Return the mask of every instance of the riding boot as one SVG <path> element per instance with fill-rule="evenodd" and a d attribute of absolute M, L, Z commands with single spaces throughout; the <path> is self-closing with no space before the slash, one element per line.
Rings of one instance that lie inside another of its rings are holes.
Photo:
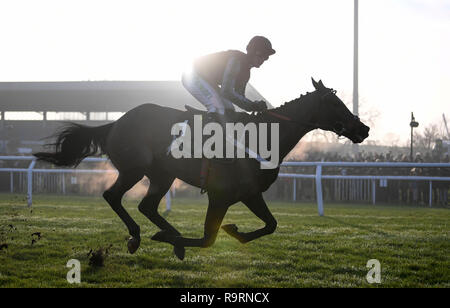
<path fill-rule="evenodd" d="M 201 194 L 204 194 L 207 190 L 207 181 L 209 170 L 210 160 L 204 157 L 202 159 L 200 174 L 200 182 Z M 205 117 L 203 124 L 205 126 L 210 123 L 218 123 L 224 130 L 225 124 L 225 116 L 219 113 L 209 112 L 208 112 Z"/>
<path fill-rule="evenodd" d="M 224 146 L 224 153 L 222 153 L 222 157 L 225 157 L 225 153 L 226 135 L 225 137 L 226 125 L 227 120 L 235 111 L 225 111 L 225 114 L 214 112 L 208 112 L 204 118 L 203 127 L 210 123 L 216 123 L 220 125 L 224 134 L 222 142 Z M 210 159 L 203 157 L 201 166 L 200 181 L 201 193 L 205 193 L 208 179 L 207 180 L 210 166 Z M 215 158 L 220 160 L 222 163 L 227 160 L 223 158 Z M 215 149 L 213 144 L 212 151 L 216 150 Z"/>

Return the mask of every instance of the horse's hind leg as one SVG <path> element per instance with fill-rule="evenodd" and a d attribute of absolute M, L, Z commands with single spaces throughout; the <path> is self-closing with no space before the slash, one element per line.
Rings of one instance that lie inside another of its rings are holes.
<path fill-rule="evenodd" d="M 193 238 L 175 237 L 175 244 L 185 247 L 202 247 L 204 248 L 209 247 L 214 244 L 216 238 L 221 224 L 224 217 L 228 209 L 229 204 L 226 203 L 210 196 L 204 227 L 204 236 L 201 238 Z"/>
<path fill-rule="evenodd" d="M 277 222 L 269 210 L 265 202 L 261 193 L 241 201 L 258 217 L 267 224 L 262 228 L 254 231 L 245 233 L 243 232 L 238 232 L 238 227 L 234 224 L 229 224 L 221 227 L 230 235 L 236 238 L 242 243 L 246 243 L 262 236 L 270 234 L 274 232 L 277 226 Z"/>
<path fill-rule="evenodd" d="M 130 170 L 128 171 L 121 171 L 116 181 L 109 189 L 104 192 L 103 196 L 108 203 L 111 207 L 122 220 L 128 228 L 131 237 L 128 242 L 128 249 L 130 253 L 134 253 L 139 247 L 140 243 L 140 228 L 137 224 L 131 217 L 122 205 L 121 201 L 124 194 L 138 182 L 143 176 L 143 172 L 136 170 Z"/>
<path fill-rule="evenodd" d="M 139 211 L 144 214 L 147 218 L 162 230 L 154 235 L 152 238 L 154 240 L 171 243 L 170 238 L 182 235 L 171 224 L 158 213 L 158 207 L 162 198 L 169 189 L 174 180 L 173 177 L 158 174 L 159 178 L 151 177 L 150 184 L 147 194 L 140 203 L 138 207 Z M 184 247 L 180 246 L 181 247 L 174 247 L 174 251 L 178 258 L 183 259 L 185 251 Z"/>

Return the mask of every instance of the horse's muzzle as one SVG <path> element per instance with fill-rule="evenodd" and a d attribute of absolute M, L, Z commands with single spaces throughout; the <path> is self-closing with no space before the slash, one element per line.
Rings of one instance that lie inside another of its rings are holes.
<path fill-rule="evenodd" d="M 361 122 L 360 121 L 360 125 L 357 126 L 352 132 L 351 136 L 349 136 L 349 139 L 354 143 L 360 143 L 364 141 L 369 135 L 369 132 L 370 128 Z"/>
<path fill-rule="evenodd" d="M 364 141 L 369 135 L 369 132 L 370 128 L 366 125 L 360 121 L 359 117 L 355 116 L 354 115 L 353 120 L 354 121 L 349 121 L 350 125 L 346 126 L 339 127 L 337 124 L 334 129 L 335 131 L 338 135 L 342 135 L 346 137 L 352 141 L 354 143 L 360 143 Z M 338 130 L 342 130 L 339 134 Z"/>

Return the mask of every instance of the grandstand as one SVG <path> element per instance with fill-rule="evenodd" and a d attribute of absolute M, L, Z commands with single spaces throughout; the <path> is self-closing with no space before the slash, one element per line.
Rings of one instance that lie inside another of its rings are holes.
<path fill-rule="evenodd" d="M 7 155 L 25 154 L 30 153 L 44 143 L 43 138 L 53 134 L 63 121 L 71 121 L 93 126 L 100 125 L 117 119 L 127 111 L 146 102 L 179 109 L 183 109 L 186 104 L 201 109 L 205 108 L 187 92 L 179 81 L 82 81 L 80 82 L 0 82 L 0 154 Z M 249 84 L 246 90 L 246 96 L 253 100 L 260 100 L 264 99 L 254 87 Z"/>

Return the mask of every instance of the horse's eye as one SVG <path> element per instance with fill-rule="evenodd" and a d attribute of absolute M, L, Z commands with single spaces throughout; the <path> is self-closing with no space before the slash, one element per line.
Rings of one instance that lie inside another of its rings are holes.
<path fill-rule="evenodd" d="M 342 132 L 343 128 L 344 128 L 342 123 L 340 122 L 336 122 L 334 126 L 335 131 L 338 132 Z"/>

